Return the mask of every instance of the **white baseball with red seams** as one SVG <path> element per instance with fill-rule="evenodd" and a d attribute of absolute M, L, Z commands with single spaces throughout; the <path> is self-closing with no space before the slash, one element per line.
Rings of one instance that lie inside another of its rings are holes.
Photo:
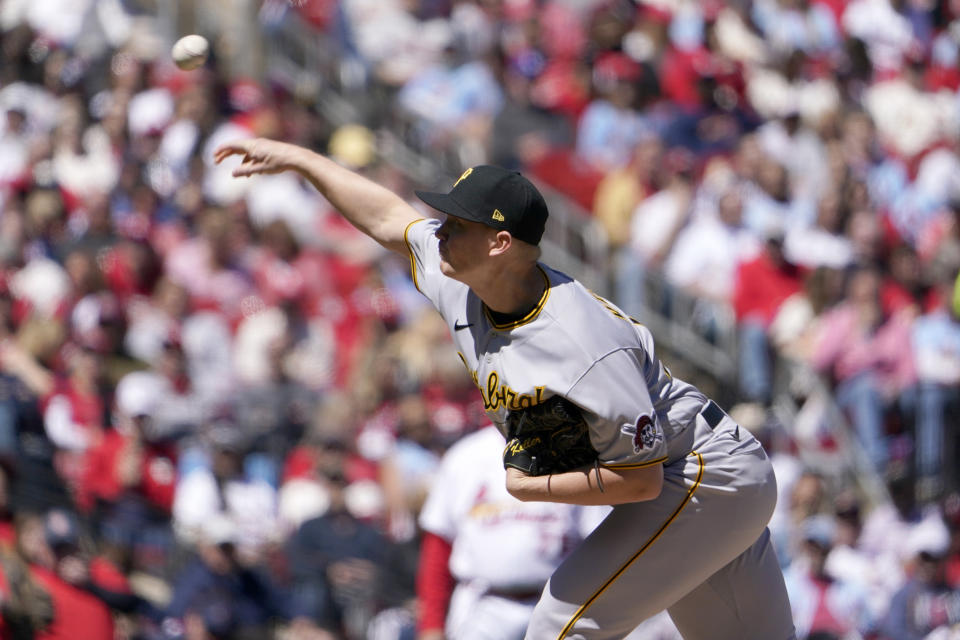
<path fill-rule="evenodd" d="M 180 38 L 173 46 L 171 52 L 172 57 L 176 65 L 183 70 L 192 70 L 201 67 L 206 61 L 209 54 L 209 44 L 206 38 L 200 35 L 192 34 Z"/>

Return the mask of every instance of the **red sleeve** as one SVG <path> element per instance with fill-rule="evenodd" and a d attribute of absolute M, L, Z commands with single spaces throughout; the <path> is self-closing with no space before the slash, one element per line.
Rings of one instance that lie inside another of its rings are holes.
<path fill-rule="evenodd" d="M 443 538 L 425 531 L 422 541 L 416 583 L 416 588 L 419 604 L 417 628 L 419 632 L 444 629 L 447 609 L 454 585 L 454 581 L 449 569 L 449 560 L 452 548 L 451 543 Z"/>

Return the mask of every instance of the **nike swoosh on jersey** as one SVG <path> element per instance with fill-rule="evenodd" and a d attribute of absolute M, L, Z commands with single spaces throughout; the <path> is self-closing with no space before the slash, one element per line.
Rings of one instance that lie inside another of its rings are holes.
<path fill-rule="evenodd" d="M 459 321 L 455 321 L 454 328 L 455 331 L 459 331 L 467 328 L 473 326 L 473 323 L 461 324 L 459 324 Z"/>

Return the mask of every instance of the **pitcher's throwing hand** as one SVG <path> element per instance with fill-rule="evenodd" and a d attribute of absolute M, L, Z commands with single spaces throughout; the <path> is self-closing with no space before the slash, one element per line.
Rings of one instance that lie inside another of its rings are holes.
<path fill-rule="evenodd" d="M 230 143 L 220 146 L 214 153 L 214 161 L 219 164 L 228 157 L 235 155 L 242 155 L 241 165 L 232 171 L 232 175 L 236 177 L 245 177 L 257 174 L 274 174 L 293 169 L 297 167 L 297 156 L 303 154 L 304 149 L 291 144 L 261 138 Z"/>

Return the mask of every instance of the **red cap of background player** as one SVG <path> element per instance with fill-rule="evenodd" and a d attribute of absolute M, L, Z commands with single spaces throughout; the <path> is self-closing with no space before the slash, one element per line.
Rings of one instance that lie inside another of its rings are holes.
<path fill-rule="evenodd" d="M 457 181 L 449 193 L 440 193 L 416 191 L 416 195 L 428 205 L 446 214 L 483 224 L 496 229 L 509 231 L 513 237 L 534 245 L 538 244 L 542 236 L 548 215 L 547 206 L 541 194 L 531 182 L 519 173 L 490 165 L 480 165 L 466 170 Z"/>

